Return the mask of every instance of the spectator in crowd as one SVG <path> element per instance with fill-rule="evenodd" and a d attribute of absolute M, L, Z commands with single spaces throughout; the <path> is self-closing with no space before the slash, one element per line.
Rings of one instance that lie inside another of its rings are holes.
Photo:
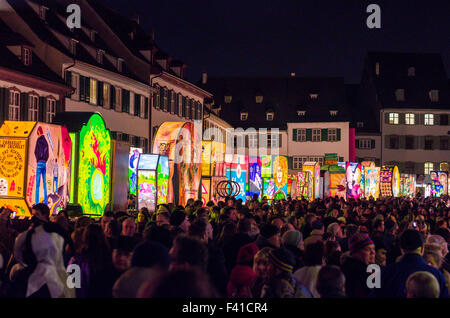
<path fill-rule="evenodd" d="M 227 242 L 223 245 L 223 249 L 225 258 L 227 271 L 229 272 L 233 269 L 236 264 L 237 255 L 241 247 L 253 241 L 249 235 L 251 228 L 251 222 L 249 218 L 244 218 L 238 222 L 237 229 L 237 233 L 233 234 Z"/>
<path fill-rule="evenodd" d="M 322 267 L 319 272 L 317 278 L 316 289 L 319 294 L 321 298 L 345 298 L 345 277 L 344 275 L 338 266 L 331 265 L 327 265 Z"/>
<path fill-rule="evenodd" d="M 173 240 L 179 234 L 187 233 L 188 229 L 189 229 L 190 223 L 186 214 L 184 210 L 182 209 L 175 209 L 170 216 L 170 232 Z"/>
<path fill-rule="evenodd" d="M 208 261 L 208 250 L 206 244 L 200 240 L 196 238 L 192 238 L 183 234 L 175 238 L 173 246 L 169 252 L 172 261 L 170 266 L 170 270 L 179 269 L 187 269 L 191 268 L 196 267 L 206 272 Z"/>
<path fill-rule="evenodd" d="M 333 241 L 338 241 L 343 238 L 342 230 L 341 226 L 336 222 L 329 224 L 327 228 L 327 233 L 331 236 L 327 239 Z"/>
<path fill-rule="evenodd" d="M 264 247 L 279 248 L 280 248 L 281 244 L 281 240 L 280 231 L 275 225 L 269 224 L 263 224 L 261 227 L 260 234 L 257 239 L 255 243 L 257 244 L 259 249 L 263 249 Z"/>
<path fill-rule="evenodd" d="M 162 227 L 168 229 L 170 228 L 170 215 L 166 208 L 164 207 L 165 208 L 160 208 L 160 210 L 161 211 L 157 212 L 156 219 L 156 224 L 158 227 Z"/>
<path fill-rule="evenodd" d="M 438 281 L 434 275 L 429 272 L 425 271 L 418 271 L 413 273 L 407 278 L 406 285 L 406 298 L 439 298 L 440 294 L 440 286 Z"/>
<path fill-rule="evenodd" d="M 300 268 L 304 266 L 304 250 L 303 252 L 304 244 L 302 234 L 299 230 L 290 230 L 285 232 L 282 238 L 282 243 L 285 248 L 291 252 L 294 257 L 295 261 L 293 268 L 294 272 Z"/>
<path fill-rule="evenodd" d="M 315 299 L 320 297 L 320 293 L 316 290 L 316 286 L 318 274 L 320 270 L 324 264 L 324 245 L 322 241 L 317 241 L 306 246 L 305 253 L 305 266 L 296 271 L 293 275 L 296 281 L 300 283 L 304 286 L 309 289 Z"/>
<path fill-rule="evenodd" d="M 227 293 L 228 297 L 237 298 L 248 298 L 252 297 L 251 288 L 253 283 L 256 278 L 256 275 L 253 270 L 253 265 L 254 257 L 258 251 L 258 246 L 254 243 L 250 243 L 241 247 L 238 254 L 237 261 L 237 265 L 233 269 L 230 275 L 230 279 L 227 288 Z"/>
<path fill-rule="evenodd" d="M 305 248 L 306 248 L 308 244 L 312 244 L 318 242 L 316 241 L 321 241 L 323 240 L 324 230 L 324 224 L 319 220 L 315 220 L 312 224 L 312 229 L 311 233 L 305 240 Z"/>

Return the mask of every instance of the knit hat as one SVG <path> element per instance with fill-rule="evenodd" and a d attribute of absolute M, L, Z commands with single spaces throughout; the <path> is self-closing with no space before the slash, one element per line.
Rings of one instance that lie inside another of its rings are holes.
<path fill-rule="evenodd" d="M 153 267 L 154 265 L 158 265 L 168 270 L 170 263 L 170 259 L 169 255 L 168 250 L 165 246 L 158 242 L 144 241 L 136 246 L 133 252 L 131 260 L 131 267 Z"/>
<path fill-rule="evenodd" d="M 418 231 L 411 229 L 407 229 L 409 230 L 404 231 L 400 239 L 400 242 L 401 248 L 407 251 L 412 251 L 420 247 L 424 244 L 424 241 L 421 233 Z"/>
<path fill-rule="evenodd" d="M 282 238 L 282 241 L 285 246 L 290 246 L 295 247 L 297 248 L 302 240 L 303 240 L 303 236 L 301 232 L 297 230 L 291 230 L 286 232 L 285 232 Z"/>
<path fill-rule="evenodd" d="M 269 258 L 276 268 L 286 272 L 291 273 L 293 269 L 293 266 L 295 263 L 294 259 L 291 253 L 287 250 L 283 248 L 279 248 L 273 250 L 269 252 Z"/>
<path fill-rule="evenodd" d="M 273 236 L 279 233 L 280 231 L 277 226 L 270 224 L 265 224 L 261 227 L 260 232 L 260 233 L 264 238 L 268 239 Z"/>
<path fill-rule="evenodd" d="M 183 211 L 178 209 L 173 211 L 170 217 L 170 224 L 174 226 L 179 226 L 182 224 L 186 217 L 186 213 Z"/>
<path fill-rule="evenodd" d="M 312 224 L 312 229 L 317 230 L 321 230 L 324 226 L 324 224 L 319 220 L 315 220 Z"/>
<path fill-rule="evenodd" d="M 374 243 L 367 233 L 357 233 L 356 234 L 352 236 L 349 240 L 349 248 L 350 254 L 352 254 L 362 249 L 366 246 L 370 245 L 374 245 Z"/>
<path fill-rule="evenodd" d="M 237 263 L 240 264 L 244 265 L 248 263 L 252 263 L 253 260 L 255 255 L 259 250 L 258 246 L 254 243 L 250 243 L 241 247 L 238 253 L 237 259 Z"/>

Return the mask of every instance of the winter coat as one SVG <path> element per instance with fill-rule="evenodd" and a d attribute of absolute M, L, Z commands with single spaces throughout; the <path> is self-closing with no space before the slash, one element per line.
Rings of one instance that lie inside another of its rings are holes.
<path fill-rule="evenodd" d="M 367 285 L 367 279 L 369 275 L 367 272 L 367 265 L 361 261 L 352 257 L 347 257 L 343 263 L 341 269 L 345 276 L 346 281 L 345 284 L 345 288 L 347 296 L 351 298 L 364 298 L 368 297 L 370 293 L 370 289 Z"/>
<path fill-rule="evenodd" d="M 248 298 L 252 297 L 250 289 L 253 283 L 256 278 L 255 274 L 250 266 L 242 265 L 237 264 L 233 269 L 230 275 L 230 279 L 227 288 L 227 293 L 228 297 Z"/>
<path fill-rule="evenodd" d="M 300 283 L 311 291 L 312 295 L 316 298 L 320 298 L 320 295 L 316 288 L 316 286 L 318 275 L 319 272 L 322 267 L 321 265 L 318 265 L 314 266 L 309 266 L 303 267 L 294 273 L 294 277 L 296 281 Z"/>
<path fill-rule="evenodd" d="M 225 258 L 226 267 L 229 274 L 236 264 L 237 260 L 237 256 L 239 251 L 241 247 L 249 243 L 254 242 L 249 235 L 245 233 L 236 233 L 229 240 L 224 243 L 223 250 Z"/>

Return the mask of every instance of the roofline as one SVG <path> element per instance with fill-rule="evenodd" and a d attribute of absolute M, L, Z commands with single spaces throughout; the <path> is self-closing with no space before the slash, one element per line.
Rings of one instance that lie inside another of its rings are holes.
<path fill-rule="evenodd" d="M 185 86 L 185 88 L 194 92 L 201 96 L 206 97 L 212 98 L 213 94 L 210 93 L 187 81 L 179 77 L 173 75 L 165 71 L 161 70 L 159 74 L 160 74 L 159 78 L 165 79 L 169 81 L 174 81 L 178 84 Z M 149 76 L 153 76 L 152 75 L 156 78 L 157 74 L 152 74 Z"/>

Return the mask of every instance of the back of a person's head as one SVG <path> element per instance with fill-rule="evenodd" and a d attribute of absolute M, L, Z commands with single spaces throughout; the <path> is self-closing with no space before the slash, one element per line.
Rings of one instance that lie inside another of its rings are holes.
<path fill-rule="evenodd" d="M 237 227 L 237 231 L 240 233 L 246 233 L 250 232 L 251 228 L 251 222 L 249 218 L 244 218 L 240 220 L 239 221 Z"/>
<path fill-rule="evenodd" d="M 422 247 L 424 243 L 423 237 L 421 233 L 419 231 L 411 229 L 406 229 L 402 234 L 400 238 L 400 245 L 402 249 L 406 252 L 413 252 Z"/>
<path fill-rule="evenodd" d="M 322 241 L 318 241 L 314 243 L 312 243 L 307 245 L 305 249 L 305 256 L 304 260 L 306 266 L 311 266 L 322 265 L 323 261 L 324 253 L 324 244 Z"/>
<path fill-rule="evenodd" d="M 46 216 L 47 219 L 49 219 L 50 215 L 50 210 L 47 204 L 42 203 L 38 203 L 38 204 L 33 205 L 32 209 L 39 211 L 41 215 Z"/>
<path fill-rule="evenodd" d="M 162 277 L 158 284 L 153 288 L 149 288 L 149 293 L 145 293 L 145 288 L 139 296 L 143 298 L 151 297 L 152 298 L 178 298 L 182 299 L 193 298 L 214 298 L 218 297 L 218 294 L 210 281 L 208 274 L 205 273 L 197 268 L 191 268 L 187 269 L 182 269 L 172 270 Z"/>
<path fill-rule="evenodd" d="M 207 226 L 206 221 L 203 219 L 196 219 L 195 221 L 191 223 L 188 230 L 189 236 L 195 237 L 201 239 L 203 239 L 205 235 Z"/>
<path fill-rule="evenodd" d="M 222 208 L 220 212 L 221 215 L 225 215 L 229 216 L 231 214 L 231 210 L 235 209 L 234 208 L 229 206 L 226 206 Z"/>
<path fill-rule="evenodd" d="M 115 220 L 112 220 L 107 223 L 107 227 L 111 232 L 112 237 L 117 237 L 120 235 L 122 228 L 121 222 L 117 220 L 113 219 Z"/>
<path fill-rule="evenodd" d="M 207 265 L 208 259 L 208 250 L 206 244 L 200 240 L 196 238 L 181 234 L 176 237 L 174 241 L 173 247 L 174 255 L 170 255 L 173 257 L 172 261 L 177 265 L 188 265 L 191 267 L 198 267 L 205 270 Z"/>
<path fill-rule="evenodd" d="M 145 240 L 158 242 L 169 248 L 172 246 L 172 240 L 170 232 L 170 230 L 164 227 L 160 227 L 155 224 L 153 224 L 149 226 L 144 230 L 143 237 Z"/>
<path fill-rule="evenodd" d="M 109 211 L 108 211 L 104 212 L 104 213 L 102 217 L 110 218 L 114 218 L 114 216 L 115 216 L 113 212 Z"/>
<path fill-rule="evenodd" d="M 131 260 L 131 267 L 151 267 L 158 266 L 163 269 L 168 270 L 170 263 L 170 258 L 168 250 L 165 246 L 160 243 L 151 241 L 143 241 L 134 248 Z"/>
<path fill-rule="evenodd" d="M 90 224 L 94 223 L 93 219 L 89 217 L 85 216 L 83 216 L 79 218 L 75 221 L 74 229 L 83 228 L 89 225 Z"/>
<path fill-rule="evenodd" d="M 348 224 L 347 226 L 346 224 L 345 231 L 346 237 L 349 238 L 353 236 L 357 231 L 358 230 L 358 226 L 354 224 Z"/>
<path fill-rule="evenodd" d="M 319 272 L 317 279 L 316 288 L 322 298 L 326 298 L 338 292 L 343 292 L 343 288 L 345 285 L 345 277 L 344 275 L 338 266 L 331 265 L 327 265 L 322 267 Z"/>
<path fill-rule="evenodd" d="M 439 298 L 440 293 L 440 289 L 439 284 L 435 276 L 429 272 L 423 271 L 419 271 L 414 273 L 409 276 L 406 282 L 406 292 L 407 298 Z"/>

